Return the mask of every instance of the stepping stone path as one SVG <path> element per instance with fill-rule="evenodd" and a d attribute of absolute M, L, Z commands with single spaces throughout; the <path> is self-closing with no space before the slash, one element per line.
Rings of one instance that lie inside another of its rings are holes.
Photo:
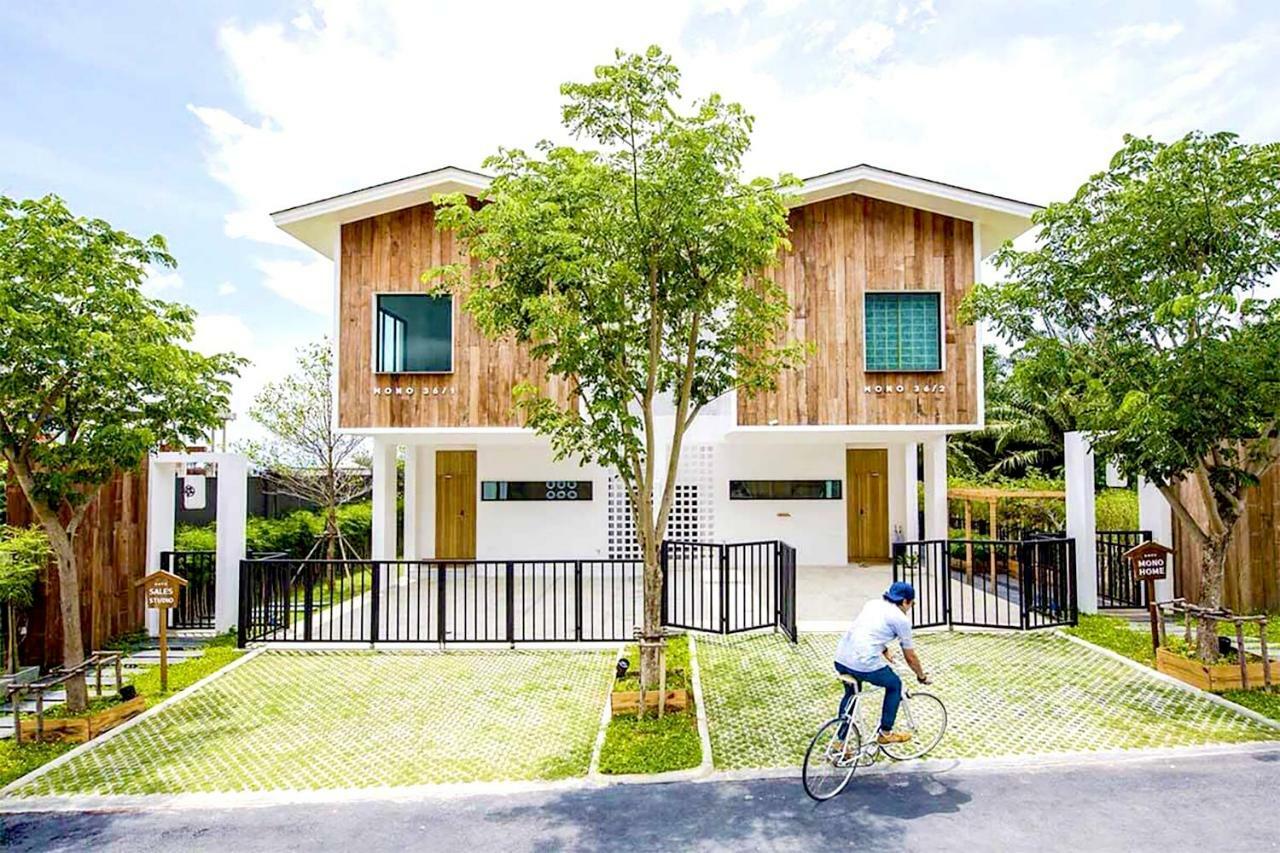
<path fill-rule="evenodd" d="M 159 664 L 159 647 L 143 648 L 121 659 L 122 674 L 126 683 L 135 675 Z M 202 656 L 203 652 L 199 639 L 180 638 L 171 638 L 168 656 L 170 665 Z M 0 695 L 0 739 L 12 738 L 13 734 L 13 709 L 6 696 Z M 116 690 L 114 664 L 102 667 L 102 689 L 104 695 L 109 695 Z M 44 705 L 46 709 L 66 701 L 66 692 L 63 686 L 44 692 Z M 34 694 L 25 694 L 21 700 L 20 710 L 25 713 L 36 713 L 36 700 Z M 86 678 L 90 699 L 96 698 L 96 677 L 91 669 Z"/>

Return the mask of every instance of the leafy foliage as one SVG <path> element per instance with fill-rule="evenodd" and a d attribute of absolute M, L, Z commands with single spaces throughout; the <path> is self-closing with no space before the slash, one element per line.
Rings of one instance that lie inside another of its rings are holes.
<path fill-rule="evenodd" d="M 228 404 L 229 382 L 242 360 L 229 355 L 205 356 L 186 347 L 192 338 L 194 313 L 189 307 L 147 298 L 140 288 L 150 268 L 175 265 L 159 235 L 139 240 L 101 220 L 76 217 L 56 195 L 18 202 L 0 195 L 0 355 L 0 452 L 49 536 L 58 562 L 58 580 L 64 630 L 63 663 L 73 666 L 84 659 L 80 626 L 78 569 L 72 543 L 94 492 L 119 470 L 133 469 L 155 446 L 197 435 L 219 423 Z M 83 680 L 75 679 L 68 686 L 71 705 L 82 708 L 85 698 Z"/>
<path fill-rule="evenodd" d="M 1223 567 L 1235 520 L 1243 510 L 1243 494 L 1280 456 L 1280 303 L 1256 296 L 1280 266 L 1280 144 L 1247 145 L 1230 133 L 1193 133 L 1169 144 L 1129 136 L 1107 170 L 1090 178 L 1069 201 L 1051 205 L 1034 218 L 1040 229 L 1039 246 L 1027 252 L 1006 245 L 995 258 L 1006 279 L 975 288 L 963 307 L 967 319 L 985 319 L 1018 350 L 1017 355 L 1066 405 L 1078 427 L 1091 433 L 1094 448 L 1133 478 L 1139 474 L 1160 487 L 1189 533 L 1204 547 L 1202 604 L 1220 605 Z M 1193 482 L 1203 514 L 1193 513 L 1184 502 L 1179 485 Z M 1208 661 L 1217 654 L 1207 637 L 1200 653 Z"/>
<path fill-rule="evenodd" d="M 788 307 L 784 292 L 764 274 L 786 245 L 788 206 L 782 190 L 792 179 L 742 178 L 742 159 L 749 146 L 753 120 L 743 107 L 712 94 L 682 111 L 678 70 L 658 47 L 639 54 L 617 53 L 615 64 L 597 67 L 593 81 L 563 84 L 562 124 L 595 149 L 541 143 L 534 152 L 503 148 L 484 165 L 496 174 L 483 204 L 458 195 L 440 197 L 438 224 L 458 235 L 470 255 L 470 263 L 430 269 L 423 279 L 465 294 L 465 305 L 486 334 L 522 340 L 551 376 L 563 378 L 573 391 L 567 406 L 522 384 L 517 399 L 530 427 L 549 437 L 555 453 L 606 466 L 617 473 L 630 496 L 646 567 L 645 633 L 654 636 L 659 628 L 657 546 L 663 536 L 674 491 L 676 466 L 684 433 L 706 404 L 733 389 L 749 393 L 772 388 L 780 370 L 800 365 L 806 349 L 800 344 L 782 342 Z M 672 415 L 659 417 L 659 397 L 670 401 Z"/>
<path fill-rule="evenodd" d="M 39 527 L 20 527 L 5 525 L 0 527 L 0 603 L 18 607 L 29 607 L 33 602 L 36 585 L 51 556 L 51 549 L 47 535 Z"/>
<path fill-rule="evenodd" d="M 266 384 L 255 398 L 249 415 L 270 434 L 268 439 L 244 444 L 243 451 L 262 469 L 278 491 L 319 506 L 328 558 L 352 558 L 356 554 L 344 537 L 337 508 L 369 492 L 369 461 L 364 437 L 338 433 L 334 395 L 333 351 L 327 339 L 300 348 L 295 371 L 280 381 Z"/>
<path fill-rule="evenodd" d="M 298 510 L 282 518 L 249 517 L 246 527 L 246 541 L 248 550 L 256 552 L 281 552 L 300 559 L 311 551 L 325 530 L 325 520 L 318 511 Z M 336 514 L 338 527 L 353 553 L 359 556 L 366 556 L 372 528 L 371 502 L 364 501 L 338 506 Z M 204 525 L 180 525 L 175 532 L 174 546 L 177 551 L 213 551 L 216 545 L 216 523 Z"/>

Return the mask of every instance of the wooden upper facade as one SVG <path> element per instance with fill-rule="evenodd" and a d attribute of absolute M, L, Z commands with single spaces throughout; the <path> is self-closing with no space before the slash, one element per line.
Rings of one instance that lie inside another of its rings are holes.
<path fill-rule="evenodd" d="M 958 304 L 973 285 L 982 254 L 1029 227 L 1030 205 L 901 176 L 900 186 L 876 170 L 869 178 L 855 169 L 810 180 L 813 188 L 791 212 L 791 249 L 769 273 L 785 289 L 791 308 L 786 337 L 813 342 L 814 351 L 803 369 L 781 375 L 776 391 L 738 400 L 737 423 L 744 428 L 836 426 L 880 428 L 890 426 L 966 427 L 980 423 L 981 357 L 975 328 L 957 322 Z M 455 301 L 451 322 L 452 370 L 440 373 L 375 372 L 375 303 L 379 294 L 424 293 L 421 274 L 431 266 L 463 260 L 453 236 L 436 228 L 429 187 L 483 191 L 482 176 L 445 169 L 447 181 L 434 172 L 275 214 L 281 227 L 337 260 L 337 338 L 339 375 L 339 426 L 349 430 L 520 427 L 511 394 L 516 384 L 527 380 L 562 400 L 568 396 L 567 382 L 548 377 L 523 347 L 509 340 L 488 340 Z M 924 294 L 936 317 L 937 357 L 930 369 L 867 370 L 867 300 L 901 293 Z"/>

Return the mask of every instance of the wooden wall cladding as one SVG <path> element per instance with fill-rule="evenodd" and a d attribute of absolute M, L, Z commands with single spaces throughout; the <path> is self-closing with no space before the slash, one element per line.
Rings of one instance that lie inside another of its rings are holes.
<path fill-rule="evenodd" d="M 82 634 L 86 652 L 98 649 L 110 638 L 146 627 L 141 598 L 133 584 L 145 575 L 147 499 L 147 480 L 144 467 L 136 471 L 119 473 L 99 490 L 77 532 L 74 545 L 79 562 Z M 52 560 L 27 618 L 27 633 L 20 646 L 23 663 L 50 665 L 61 662 L 63 634 L 55 564 Z M 8 523 L 23 526 L 38 523 L 18 484 L 11 479 L 6 494 Z"/>
<path fill-rule="evenodd" d="M 1260 483 L 1246 491 L 1246 512 L 1237 522 L 1234 543 L 1229 551 L 1224 582 L 1223 605 L 1238 612 L 1273 611 L 1280 609 L 1280 465 L 1262 477 Z M 1175 592 L 1193 602 L 1200 602 L 1199 568 L 1201 548 L 1175 516 L 1173 525 L 1175 577 Z M 1182 494 L 1196 520 L 1202 522 L 1206 516 L 1196 487 L 1190 483 L 1183 483 Z"/>
<path fill-rule="evenodd" d="M 776 391 L 738 400 L 739 425 L 874 424 L 973 424 L 978 418 L 976 328 L 957 323 L 957 306 L 974 282 L 973 224 L 969 222 L 859 195 L 848 195 L 795 208 L 790 215 L 792 250 L 770 274 L 785 290 L 792 308 L 788 339 L 812 341 L 817 347 L 803 369 L 781 375 Z M 871 373 L 864 372 L 863 295 L 870 290 L 928 290 L 942 293 L 943 372 Z"/>
<path fill-rule="evenodd" d="M 473 320 L 455 304 L 453 315 L 454 371 L 449 374 L 376 375 L 373 371 L 373 306 L 375 292 L 425 292 L 419 276 L 432 266 L 466 260 L 453 234 L 436 230 L 433 205 L 425 204 L 346 224 L 342 227 L 340 269 L 340 404 L 339 419 L 341 427 L 502 427 L 523 425 L 511 396 L 517 384 L 528 380 L 559 401 L 568 399 L 568 383 L 550 376 L 529 357 L 527 348 L 509 340 L 489 340 L 483 336 Z"/>

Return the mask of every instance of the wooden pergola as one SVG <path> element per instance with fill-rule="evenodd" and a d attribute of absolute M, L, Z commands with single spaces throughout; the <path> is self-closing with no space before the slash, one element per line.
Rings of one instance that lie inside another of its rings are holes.
<path fill-rule="evenodd" d="M 972 503 L 977 502 L 985 502 L 988 508 L 989 530 L 989 539 L 996 540 L 998 502 L 1003 499 L 1066 500 L 1066 492 L 1057 490 L 1011 489 L 1003 489 L 987 487 L 957 487 L 947 489 L 947 500 L 961 500 L 964 506 L 964 538 L 966 542 L 966 579 L 971 579 L 973 568 L 973 522 Z M 996 577 L 996 548 L 989 548 L 990 574 L 993 584 Z"/>

